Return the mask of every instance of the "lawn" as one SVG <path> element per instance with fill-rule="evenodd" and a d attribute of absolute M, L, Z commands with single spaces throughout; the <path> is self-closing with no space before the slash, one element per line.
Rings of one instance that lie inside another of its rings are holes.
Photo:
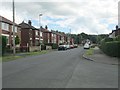
<path fill-rule="evenodd" d="M 92 48 L 90 48 L 90 49 L 86 51 L 86 55 L 89 55 L 87 56 L 92 55 L 93 55 L 93 53 L 94 49 Z"/>
<path fill-rule="evenodd" d="M 15 60 L 26 57 L 31 56 L 39 55 L 49 53 L 47 52 L 52 52 L 49 50 L 42 50 L 44 51 L 33 52 L 19 53 L 18 53 L 15 55 L 10 54 L 12 55 L 6 55 L 2 57 L 2 62 L 6 62 Z"/>

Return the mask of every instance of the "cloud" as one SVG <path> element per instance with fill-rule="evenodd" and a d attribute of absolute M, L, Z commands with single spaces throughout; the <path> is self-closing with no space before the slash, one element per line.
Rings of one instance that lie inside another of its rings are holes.
<path fill-rule="evenodd" d="M 72 0 L 68 1 L 69 0 L 60 1 L 52 0 L 52 2 L 51 2 L 48 0 L 42 1 L 40 2 L 37 0 L 32 1 L 32 2 L 28 0 L 30 2 L 15 2 L 16 18 L 16 23 L 21 23 L 23 20 L 27 22 L 30 19 L 34 21 L 39 22 L 39 14 L 42 13 L 43 15 L 41 18 L 41 22 L 43 26 L 48 25 L 51 27 L 48 29 L 53 29 L 53 28 L 60 31 L 61 28 L 68 28 L 68 32 L 71 27 L 72 34 L 73 33 L 79 33 L 84 32 L 90 34 L 100 34 L 104 33 L 106 34 L 110 33 L 113 28 L 114 28 L 113 25 L 119 24 L 118 23 L 118 0 L 90 0 L 92 1 L 86 0 L 75 0 L 77 1 Z M 1 15 L 4 16 L 9 19 L 12 20 L 12 2 L 2 2 L 2 6 L 0 12 Z M 38 27 L 38 23 L 36 26 L 36 23 L 32 25 L 34 25 L 37 27 Z M 110 26 L 111 24 L 112 26 Z M 66 29 L 63 31 L 65 31 Z"/>

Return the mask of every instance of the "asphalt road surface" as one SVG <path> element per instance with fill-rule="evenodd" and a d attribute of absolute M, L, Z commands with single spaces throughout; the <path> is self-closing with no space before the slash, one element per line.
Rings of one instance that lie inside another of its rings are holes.
<path fill-rule="evenodd" d="M 82 47 L 80 47 L 78 48 L 65 51 L 54 51 L 47 54 L 36 56 L 27 57 L 25 58 L 3 63 L 3 76 L 2 80 L 3 82 L 2 84 L 3 88 L 118 88 L 118 66 L 116 65 L 111 65 L 93 62 L 88 60 L 85 60 L 82 56 L 85 51 Z"/>

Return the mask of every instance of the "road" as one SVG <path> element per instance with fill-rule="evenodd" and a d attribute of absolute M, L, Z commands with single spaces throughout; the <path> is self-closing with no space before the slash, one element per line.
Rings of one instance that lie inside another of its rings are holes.
<path fill-rule="evenodd" d="M 85 51 L 82 47 L 80 47 L 78 48 L 65 51 L 54 51 L 47 54 L 36 56 L 27 57 L 25 58 L 3 63 L 3 88 L 117 88 L 118 86 L 118 66 L 116 65 L 111 65 L 93 62 L 88 60 L 85 60 L 82 56 Z"/>

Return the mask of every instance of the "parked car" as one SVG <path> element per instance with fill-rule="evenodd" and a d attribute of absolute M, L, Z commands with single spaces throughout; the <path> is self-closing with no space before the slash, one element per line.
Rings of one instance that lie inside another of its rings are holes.
<path fill-rule="evenodd" d="M 74 49 L 74 45 L 70 45 L 71 50 L 73 47 Z"/>
<path fill-rule="evenodd" d="M 58 48 L 58 50 L 67 50 L 67 46 L 65 45 L 59 45 Z"/>
<path fill-rule="evenodd" d="M 85 49 L 89 49 L 90 47 L 91 46 L 87 43 L 85 43 L 84 48 Z"/>
<path fill-rule="evenodd" d="M 66 46 L 67 49 L 70 49 L 70 45 L 68 43 Z"/>
<path fill-rule="evenodd" d="M 74 44 L 74 48 L 77 48 L 79 46 L 76 44 Z"/>

